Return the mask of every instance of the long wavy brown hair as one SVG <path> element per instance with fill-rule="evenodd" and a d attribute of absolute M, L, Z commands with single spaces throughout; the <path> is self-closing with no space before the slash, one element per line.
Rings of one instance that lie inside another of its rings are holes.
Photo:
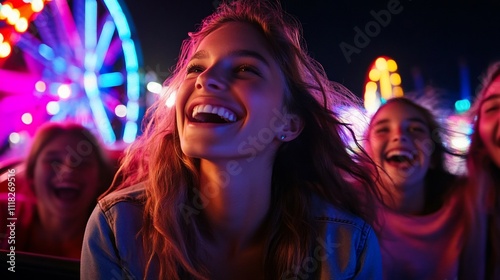
<path fill-rule="evenodd" d="M 369 222 L 374 222 L 374 197 L 377 191 L 373 178 L 365 163 L 374 164 L 359 144 L 355 152 L 344 140 L 347 132 L 353 134 L 348 124 L 342 123 L 333 109 L 343 105 L 360 106 L 357 98 L 341 85 L 330 81 L 321 65 L 308 55 L 303 39 L 299 22 L 285 12 L 280 4 L 267 1 L 242 0 L 221 4 L 214 13 L 203 20 L 201 25 L 183 42 L 179 59 L 171 77 L 164 84 L 168 91 L 148 110 L 143 135 L 128 148 L 113 186 L 108 192 L 143 182 L 146 190 L 143 232 L 143 241 L 146 251 L 149 267 L 153 261 L 158 262 L 160 269 L 159 279 L 209 279 L 200 247 L 203 234 L 202 208 L 195 198 L 199 183 L 199 160 L 187 156 L 182 152 L 176 128 L 175 109 L 166 107 L 165 102 L 176 90 L 184 79 L 188 60 L 202 40 L 209 34 L 229 22 L 244 22 L 252 24 L 266 39 L 270 50 L 284 75 L 286 90 L 284 103 L 287 111 L 302 117 L 305 126 L 299 137 L 282 145 L 277 152 L 273 167 L 271 208 L 267 223 L 274 226 L 267 228 L 267 247 L 264 259 L 266 279 L 279 279 L 286 273 L 296 270 L 308 257 L 312 257 L 316 229 L 310 197 L 315 194 L 339 208 L 359 216 Z"/>

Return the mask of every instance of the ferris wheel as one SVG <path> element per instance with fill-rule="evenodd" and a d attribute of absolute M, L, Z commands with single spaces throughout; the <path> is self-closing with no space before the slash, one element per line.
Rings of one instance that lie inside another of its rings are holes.
<path fill-rule="evenodd" d="M 125 5 L 118 0 L 5 0 L 0 5 L 0 107 L 2 118 L 1 138 L 13 140 L 13 136 L 32 135 L 38 126 L 45 122 L 71 120 L 85 125 L 97 134 L 105 144 L 112 145 L 118 142 L 130 143 L 137 137 L 144 104 L 142 65 L 142 56 L 139 43 L 135 36 L 133 25 Z"/>

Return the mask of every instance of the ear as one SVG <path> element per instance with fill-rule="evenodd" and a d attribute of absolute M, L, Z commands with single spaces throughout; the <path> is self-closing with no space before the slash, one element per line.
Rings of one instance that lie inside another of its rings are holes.
<path fill-rule="evenodd" d="M 304 123 L 302 119 L 297 115 L 295 114 L 287 113 L 285 116 L 283 125 L 277 128 L 276 133 L 276 137 L 277 137 L 279 141 L 286 142 L 291 141 L 298 137 L 302 131 L 304 127 Z"/>

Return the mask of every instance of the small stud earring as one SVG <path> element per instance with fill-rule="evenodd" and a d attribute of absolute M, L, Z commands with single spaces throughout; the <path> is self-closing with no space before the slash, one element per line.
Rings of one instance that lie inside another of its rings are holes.
<path fill-rule="evenodd" d="M 280 138 L 282 140 L 283 140 L 287 137 L 285 135 L 281 135 Z"/>

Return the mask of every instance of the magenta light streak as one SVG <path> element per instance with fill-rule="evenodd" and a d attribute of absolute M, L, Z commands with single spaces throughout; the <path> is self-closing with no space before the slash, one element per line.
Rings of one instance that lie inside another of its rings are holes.
<path fill-rule="evenodd" d="M 56 0 L 53 2 L 57 5 L 61 22 L 59 30 L 61 34 L 61 39 L 69 41 L 64 42 L 66 47 L 69 47 L 75 54 L 75 58 L 82 58 L 84 53 L 82 48 L 83 42 L 79 34 L 70 8 L 67 0 Z"/>
<path fill-rule="evenodd" d="M 28 95 L 32 96 L 35 88 L 35 84 L 41 77 L 31 73 L 26 73 L 18 72 L 2 69 L 0 69 L 0 92 L 5 93 L 11 95 Z"/>

